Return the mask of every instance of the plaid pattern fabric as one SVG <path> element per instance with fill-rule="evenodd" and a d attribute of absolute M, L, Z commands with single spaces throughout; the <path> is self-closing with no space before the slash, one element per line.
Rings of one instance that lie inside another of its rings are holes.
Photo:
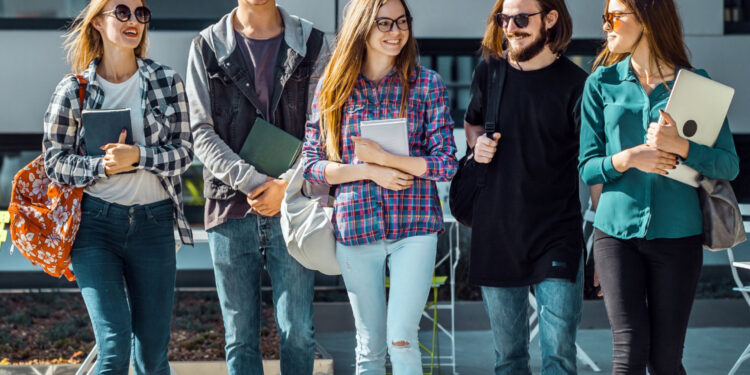
<path fill-rule="evenodd" d="M 139 72 L 146 83 L 146 89 L 142 94 L 146 144 L 139 145 L 141 157 L 137 167 L 155 174 L 172 200 L 174 208 L 174 213 L 182 243 L 193 245 L 192 232 L 183 211 L 181 175 L 190 167 L 193 158 L 192 135 L 190 131 L 188 107 L 183 81 L 176 72 L 149 59 L 138 59 Z M 81 111 L 78 101 L 78 80 L 73 76 L 68 76 L 61 81 L 56 88 L 44 117 L 44 137 L 43 142 L 46 172 L 50 178 L 62 184 L 82 187 L 92 185 L 100 178 L 106 178 L 102 157 L 86 157 L 85 146 L 80 138 L 83 133 L 76 137 Z M 84 101 L 84 109 L 101 109 L 105 94 L 96 81 L 97 58 L 82 75 L 89 82 Z M 82 155 L 75 152 L 77 138 Z"/>
<path fill-rule="evenodd" d="M 397 240 L 408 237 L 443 231 L 444 227 L 441 204 L 437 192 L 436 181 L 449 181 L 457 171 L 456 149 L 453 133 L 454 124 L 450 114 L 448 93 L 440 76 L 432 70 L 420 68 L 412 74 L 411 79 L 414 83 L 410 89 L 406 114 L 408 127 L 410 155 L 424 158 L 427 163 L 427 172 L 422 176 L 416 177 L 411 188 L 401 191 L 388 190 L 369 180 L 357 181 L 340 185 L 336 192 L 333 220 L 337 241 L 349 246 L 362 245 L 384 239 Z M 376 85 L 360 75 L 343 109 L 342 126 L 342 164 L 361 164 L 354 154 L 354 143 L 351 138 L 360 135 L 360 121 L 394 118 L 398 118 L 403 87 L 399 76 L 394 69 Z M 306 141 L 303 148 L 305 179 L 316 184 L 327 184 L 324 173 L 327 162 L 324 146 L 320 141 L 320 115 L 317 103 L 318 88 L 312 107 L 312 115 L 306 126 Z"/>

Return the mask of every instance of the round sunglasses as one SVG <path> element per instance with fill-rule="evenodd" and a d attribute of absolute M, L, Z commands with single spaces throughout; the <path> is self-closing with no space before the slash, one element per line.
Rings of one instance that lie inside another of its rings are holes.
<path fill-rule="evenodd" d="M 544 13 L 544 11 L 540 11 L 535 13 L 522 13 L 512 16 L 501 13 L 497 13 L 494 15 L 494 19 L 497 25 L 504 29 L 508 27 L 511 19 L 512 19 L 516 26 L 521 29 L 526 28 L 529 24 L 531 16 L 542 14 Z"/>
<path fill-rule="evenodd" d="M 151 19 L 151 13 L 150 9 L 144 6 L 139 6 L 133 11 L 126 5 L 122 4 L 118 4 L 114 9 L 107 11 L 101 13 L 104 14 L 113 14 L 118 21 L 123 22 L 128 22 L 133 14 L 135 14 L 135 18 L 139 23 L 144 24 L 148 24 Z"/>

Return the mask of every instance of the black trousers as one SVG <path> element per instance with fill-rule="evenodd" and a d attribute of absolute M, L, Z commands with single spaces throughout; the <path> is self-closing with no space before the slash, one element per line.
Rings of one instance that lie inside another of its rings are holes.
<path fill-rule="evenodd" d="M 703 262 L 703 257 L 701 236 L 672 239 L 634 239 L 624 240 L 613 237 L 597 229 L 595 233 L 594 252 L 596 266 L 613 335 L 613 374 L 645 375 L 647 366 L 651 375 L 677 375 L 686 374 L 682 361 L 683 350 L 688 322 Z"/>

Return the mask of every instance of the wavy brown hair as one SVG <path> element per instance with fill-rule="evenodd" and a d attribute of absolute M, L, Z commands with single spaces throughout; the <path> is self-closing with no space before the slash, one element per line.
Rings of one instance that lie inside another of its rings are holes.
<path fill-rule="evenodd" d="M 64 36 L 65 40 L 64 47 L 66 51 L 67 59 L 71 65 L 72 71 L 78 74 L 86 70 L 92 61 L 103 56 L 103 44 L 101 34 L 93 27 L 93 22 L 96 17 L 101 16 L 107 5 L 110 0 L 91 0 L 88 4 L 73 21 L 68 31 Z M 148 25 L 145 25 L 141 40 L 139 44 L 135 49 L 135 56 L 142 58 L 146 58 L 148 47 Z M 142 5 L 146 6 L 145 0 L 141 0 Z"/>
<path fill-rule="evenodd" d="M 683 37 L 683 28 L 680 18 L 673 0 L 621 0 L 633 13 L 637 20 L 643 26 L 643 32 L 636 44 L 645 37 L 649 48 L 651 63 L 657 67 L 660 78 L 664 81 L 664 76 L 660 64 L 663 63 L 674 69 L 681 67 L 691 68 L 688 50 Z M 609 51 L 605 44 L 604 48 L 595 60 L 593 69 L 602 66 L 607 66 L 615 64 L 623 60 L 633 53 L 613 53 Z M 610 0 L 606 0 L 605 13 L 609 8 Z"/>
<path fill-rule="evenodd" d="M 320 114 L 320 126 L 321 140 L 324 145 L 328 159 L 337 162 L 341 161 L 340 149 L 341 141 L 341 124 L 343 107 L 353 89 L 366 57 L 366 41 L 370 31 L 374 26 L 378 11 L 387 1 L 400 1 L 404 7 L 407 18 L 411 19 L 411 14 L 405 0 L 351 0 L 347 7 L 343 24 L 337 36 L 336 45 L 330 60 L 324 71 L 323 80 L 318 97 L 318 106 Z M 410 21 L 408 41 L 394 61 L 402 83 L 402 93 L 400 111 L 402 117 L 408 104 L 408 94 L 411 84 L 411 76 L 418 63 L 418 52 Z"/>
<path fill-rule="evenodd" d="M 546 43 L 554 54 L 562 54 L 569 44 L 572 38 L 573 28 L 572 19 L 566 5 L 564 0 L 536 0 L 542 11 L 542 17 L 545 17 L 552 9 L 558 13 L 558 19 L 555 25 L 548 30 Z M 495 14 L 502 12 L 505 0 L 497 0 L 487 20 L 487 26 L 484 37 L 482 41 L 481 52 L 486 61 L 490 57 L 501 58 L 504 51 L 504 30 L 494 21 Z"/>

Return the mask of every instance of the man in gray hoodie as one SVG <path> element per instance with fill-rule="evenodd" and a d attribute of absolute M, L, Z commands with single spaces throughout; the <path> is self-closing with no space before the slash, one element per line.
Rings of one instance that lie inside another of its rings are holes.
<path fill-rule="evenodd" d="M 215 24 L 205 29 L 193 40 L 189 57 L 186 85 L 195 153 L 204 165 L 205 220 L 226 333 L 226 351 L 228 374 L 233 375 L 263 374 L 259 338 L 261 319 L 261 276 L 264 268 L 268 269 L 273 287 L 273 299 L 281 344 L 281 373 L 286 374 L 312 374 L 314 358 L 313 317 L 314 272 L 304 268 L 288 254 L 281 231 L 278 215 L 286 186 L 283 175 L 277 179 L 262 174 L 237 155 L 258 116 L 303 141 L 307 114 L 317 81 L 324 67 L 328 49 L 324 34 L 307 21 L 289 14 L 272 0 L 238 0 L 238 7 Z"/>

